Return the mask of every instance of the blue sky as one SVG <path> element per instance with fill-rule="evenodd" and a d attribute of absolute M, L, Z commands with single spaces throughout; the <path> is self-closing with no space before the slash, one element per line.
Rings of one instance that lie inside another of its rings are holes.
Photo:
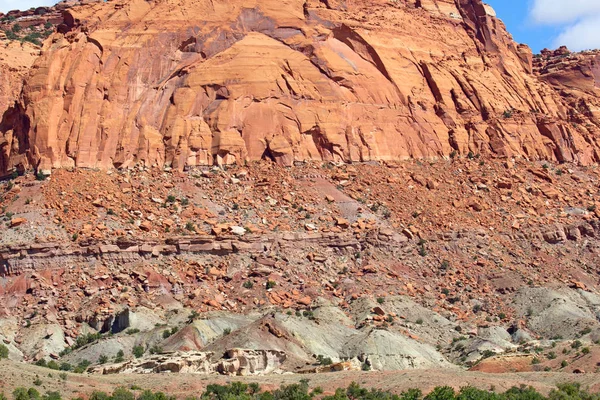
<path fill-rule="evenodd" d="M 43 6 L 47 6 L 54 5 L 58 0 L 0 0 L 0 12 L 6 13 L 7 12 L 15 9 L 26 10 L 32 7 Z"/>
<path fill-rule="evenodd" d="M 564 44 L 572 50 L 581 50 L 595 48 L 600 48 L 600 0 L 484 0 L 495 8 L 497 14 L 505 23 L 517 42 L 528 44 L 535 53 L 546 47 L 552 49 Z M 6 12 L 15 8 L 26 9 L 36 6 L 54 4 L 57 0 L 0 0 L 0 12 Z"/>
<path fill-rule="evenodd" d="M 494 7 L 499 18 L 505 22 L 509 31 L 517 42 L 529 44 L 535 53 L 546 47 L 552 49 L 565 44 L 572 50 L 576 51 L 595 48 L 600 48 L 600 0 L 484 0 Z"/>
<path fill-rule="evenodd" d="M 543 48 L 553 48 L 555 39 L 560 33 L 560 27 L 544 25 L 536 23 L 530 16 L 531 2 L 523 0 L 487 0 L 487 3 L 491 5 L 496 11 L 499 18 L 503 20 L 515 40 L 520 43 L 525 43 L 529 45 L 536 54 Z"/>

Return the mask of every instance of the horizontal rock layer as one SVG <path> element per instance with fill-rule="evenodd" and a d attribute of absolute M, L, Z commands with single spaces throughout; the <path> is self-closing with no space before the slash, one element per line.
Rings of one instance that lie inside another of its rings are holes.
<path fill-rule="evenodd" d="M 188 254 L 204 254 L 225 255 L 235 253 L 260 254 L 275 246 L 284 249 L 288 247 L 301 248 L 317 244 L 323 246 L 342 248 L 360 248 L 360 241 L 349 235 L 341 235 L 333 233 L 288 233 L 281 236 L 264 237 L 232 238 L 223 237 L 219 238 L 211 237 L 172 238 L 165 241 L 118 241 L 114 244 L 84 244 L 74 245 L 62 243 L 46 243 L 17 245 L 0 247 L 0 276 L 15 275 L 28 271 L 57 268 L 77 265 L 93 259 L 100 258 L 104 260 L 123 263 L 139 261 L 145 258 L 156 257 L 163 255 Z M 383 235 L 379 237 L 387 242 L 393 242 L 394 238 Z"/>
<path fill-rule="evenodd" d="M 272 373 L 278 369 L 287 356 L 284 352 L 273 350 L 257 350 L 231 349 L 226 352 L 226 357 L 215 361 L 211 359 L 215 354 L 208 352 L 191 352 L 154 355 L 121 363 L 95 367 L 89 372 L 104 374 L 129 373 L 189 373 L 235 375 L 255 375 Z"/>
<path fill-rule="evenodd" d="M 85 264 L 98 259 L 104 262 L 121 263 L 135 263 L 150 258 L 191 254 L 218 255 L 240 254 L 259 255 L 277 248 L 282 251 L 289 249 L 309 249 L 315 246 L 334 248 L 342 248 L 359 250 L 370 244 L 388 248 L 410 247 L 409 239 L 405 236 L 387 229 L 372 230 L 362 241 L 350 234 L 328 233 L 299 233 L 289 232 L 276 235 L 237 237 L 224 236 L 220 237 L 208 236 L 175 237 L 164 240 L 136 240 L 121 238 L 113 243 L 87 243 L 71 244 L 58 242 L 50 243 L 18 244 L 7 246 L 0 246 L 0 277 L 20 274 L 31 271 L 69 267 Z M 528 236 L 537 243 L 559 244 L 569 241 L 580 241 L 587 238 L 600 238 L 600 220 L 592 219 L 590 221 L 568 225 L 556 224 L 549 226 L 541 226 Z M 442 233 L 436 235 L 439 240 L 447 241 L 455 239 L 460 233 Z"/>
<path fill-rule="evenodd" d="M 578 124 L 573 124 L 575 102 L 563 99 L 553 87 L 532 74 L 532 52 L 525 46 L 515 44 L 491 8 L 478 0 L 406 0 L 392 3 L 381 0 L 362 0 L 357 2 L 302 0 L 238 0 L 229 2 L 200 0 L 115 0 L 72 7 L 64 12 L 64 22 L 46 43 L 27 80 L 10 123 L 3 126 L 0 142 L 0 174 L 31 167 L 46 171 L 61 167 L 125 168 L 136 163 L 160 167 L 167 165 L 180 169 L 196 165 L 242 163 L 267 157 L 287 166 L 302 160 L 370 161 L 419 157 L 432 158 L 471 152 L 585 163 L 598 161 L 597 120 L 593 112 L 577 112 Z"/>

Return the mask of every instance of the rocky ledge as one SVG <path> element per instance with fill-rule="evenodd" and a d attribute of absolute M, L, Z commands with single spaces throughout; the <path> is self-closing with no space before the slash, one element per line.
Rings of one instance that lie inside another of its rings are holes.
<path fill-rule="evenodd" d="M 74 266 L 92 259 L 97 259 L 107 262 L 135 262 L 154 257 L 189 254 L 226 255 L 235 253 L 262 254 L 276 247 L 283 250 L 291 248 L 299 249 L 314 245 L 333 248 L 353 248 L 359 250 L 362 241 L 349 234 L 327 233 L 298 233 L 291 232 L 278 235 L 240 236 L 200 236 L 174 237 L 161 240 L 137 240 L 121 238 L 111 244 L 85 243 L 87 242 L 71 243 L 58 242 L 50 243 L 37 243 L 0 246 L 0 276 L 18 275 L 24 272 Z M 405 242 L 407 238 L 388 229 L 383 229 L 375 233 L 375 239 L 391 244 Z"/>
<path fill-rule="evenodd" d="M 285 352 L 273 350 L 260 350 L 232 349 L 226 351 L 223 358 L 213 361 L 214 352 L 176 352 L 164 354 L 152 355 L 138 359 L 130 360 L 126 362 L 107 365 L 102 365 L 89 369 L 90 373 L 108 374 L 127 373 L 187 373 L 210 374 L 237 375 L 241 376 L 254 375 L 282 372 L 280 367 L 286 358 Z"/>

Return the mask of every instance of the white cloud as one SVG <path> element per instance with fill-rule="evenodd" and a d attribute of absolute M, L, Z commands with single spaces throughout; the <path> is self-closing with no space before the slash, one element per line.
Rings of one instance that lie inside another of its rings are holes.
<path fill-rule="evenodd" d="M 565 45 L 570 49 L 576 51 L 588 49 L 600 49 L 600 14 L 585 18 L 572 25 L 566 27 L 554 41 L 555 48 L 561 45 Z"/>
<path fill-rule="evenodd" d="M 600 0 L 532 0 L 533 4 L 530 10 L 530 19 L 538 24 L 559 27 L 561 32 L 553 41 L 554 46 L 566 45 L 570 50 L 577 51 L 587 49 L 600 48 Z"/>
<path fill-rule="evenodd" d="M 600 15 L 600 0 L 534 0 L 531 10 L 531 15 L 535 22 L 543 24 L 556 24 L 571 23 L 591 15 Z"/>
<path fill-rule="evenodd" d="M 26 10 L 32 7 L 46 6 L 50 6 L 55 4 L 59 0 L 0 0 L 0 12 L 6 13 L 6 12 L 17 9 L 22 10 Z"/>

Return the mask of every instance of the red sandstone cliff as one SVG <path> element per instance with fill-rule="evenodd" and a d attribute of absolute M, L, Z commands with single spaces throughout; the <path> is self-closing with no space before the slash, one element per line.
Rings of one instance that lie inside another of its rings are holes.
<path fill-rule="evenodd" d="M 45 43 L 18 100 L 19 114 L 14 116 L 11 125 L 3 125 L 0 142 L 0 175 L 17 167 L 47 169 L 62 167 L 126 167 L 137 163 L 178 168 L 216 163 L 235 163 L 268 157 L 284 165 L 308 159 L 351 161 L 402 159 L 412 157 L 438 157 L 471 152 L 585 163 L 598 161 L 598 122 L 591 113 L 578 115 L 581 124 L 572 124 L 574 102 L 560 95 L 561 90 L 532 74 L 532 55 L 528 47 L 515 44 L 490 7 L 477 0 L 320 0 L 242 0 L 230 1 L 186 0 L 119 0 L 76 6 L 64 12 L 64 22 Z"/>

